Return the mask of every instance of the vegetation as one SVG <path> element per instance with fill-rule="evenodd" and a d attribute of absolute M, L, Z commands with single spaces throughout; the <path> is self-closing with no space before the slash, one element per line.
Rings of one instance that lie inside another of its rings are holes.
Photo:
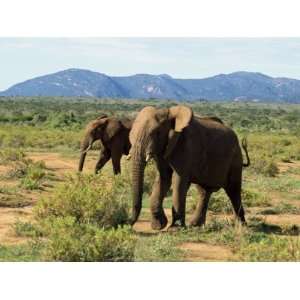
<path fill-rule="evenodd" d="M 49 162 L 31 158 L 37 153 L 58 153 L 76 165 L 81 136 L 87 123 L 101 114 L 132 117 L 145 105 L 164 107 L 175 105 L 173 101 L 140 101 L 134 100 L 126 101 L 86 98 L 0 98 L 0 210 L 11 209 L 19 218 L 10 229 L 15 239 L 21 239 L 17 244 L 10 244 L 0 239 L 0 261 L 185 261 L 191 253 L 180 245 L 187 243 L 220 247 L 230 254 L 225 260 L 242 261 L 300 261 L 299 225 L 300 215 L 300 107 L 296 105 L 241 103 L 216 103 L 198 102 L 188 103 L 198 115 L 218 116 L 238 133 L 239 137 L 247 137 L 251 166 L 244 171 L 242 193 L 248 226 L 244 228 L 231 219 L 232 206 L 224 190 L 214 193 L 209 204 L 209 212 L 206 227 L 199 229 L 188 228 L 172 232 L 153 233 L 142 230 L 133 230 L 128 226 L 131 194 L 129 170 L 129 162 L 122 160 L 122 175 L 113 176 L 110 164 L 104 168 L 99 175 L 58 173 L 57 169 L 48 167 Z M 155 163 L 151 162 L 146 167 L 142 221 L 149 220 L 149 198 L 156 173 Z M 188 219 L 199 199 L 198 191 L 192 185 L 187 198 Z M 170 209 L 172 205 L 171 192 L 164 201 L 164 208 Z M 23 207 L 30 209 L 30 220 L 22 217 L 28 213 Z M 197 254 L 201 259 L 201 251 Z"/>

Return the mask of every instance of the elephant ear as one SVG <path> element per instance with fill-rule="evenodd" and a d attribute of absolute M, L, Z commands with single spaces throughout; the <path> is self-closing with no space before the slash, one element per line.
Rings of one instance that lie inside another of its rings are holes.
<path fill-rule="evenodd" d="M 92 121 L 87 125 L 86 130 L 86 134 L 90 134 L 91 133 L 99 128 L 101 128 L 105 126 L 108 121 L 109 120 L 105 117 L 101 117 L 103 118 L 98 118 Z"/>
<path fill-rule="evenodd" d="M 179 106 L 172 107 L 169 109 L 169 113 L 168 118 L 171 120 L 175 120 L 175 123 L 174 130 L 172 129 L 170 130 L 168 138 L 168 142 L 164 156 L 166 158 L 168 158 L 174 150 L 179 138 L 182 131 L 182 130 L 188 126 L 193 116 L 193 114 L 192 110 L 188 107 L 179 105 Z"/>
<path fill-rule="evenodd" d="M 121 123 L 123 127 L 124 127 L 129 130 L 132 128 L 133 120 L 129 119 L 123 119 L 119 121 L 121 122 Z"/>
<path fill-rule="evenodd" d="M 175 119 L 175 129 L 174 127 L 175 132 L 180 132 L 186 127 L 187 127 L 191 120 L 193 116 L 193 114 L 192 110 L 188 107 L 182 105 L 178 105 L 178 106 L 171 107 L 169 110 L 169 119 Z"/>

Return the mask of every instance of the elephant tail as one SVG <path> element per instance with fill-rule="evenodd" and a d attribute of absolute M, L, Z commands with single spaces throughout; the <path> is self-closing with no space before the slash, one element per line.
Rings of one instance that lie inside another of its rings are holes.
<path fill-rule="evenodd" d="M 247 162 L 245 163 L 243 163 L 243 167 L 247 167 L 250 166 L 250 159 L 248 153 L 248 146 L 247 139 L 244 137 L 242 140 L 242 147 L 245 152 L 247 160 Z"/>

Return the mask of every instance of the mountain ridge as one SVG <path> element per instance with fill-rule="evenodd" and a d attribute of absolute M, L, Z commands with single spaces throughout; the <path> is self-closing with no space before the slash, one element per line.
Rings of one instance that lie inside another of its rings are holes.
<path fill-rule="evenodd" d="M 178 79 L 166 74 L 155 75 L 142 73 L 128 76 L 109 76 L 103 73 L 82 69 L 71 68 L 57 72 L 33 78 L 16 84 L 4 91 L 0 92 L 0 96 L 66 96 L 71 97 L 81 96 L 105 98 L 133 98 L 150 99 L 154 98 L 159 99 L 188 100 L 192 101 L 202 99 L 210 101 L 227 101 L 234 100 L 239 101 L 248 100 L 246 101 L 283 102 L 300 103 L 300 80 L 283 77 L 273 77 L 257 72 L 239 71 L 227 74 L 219 74 L 209 77 L 198 79 Z"/>

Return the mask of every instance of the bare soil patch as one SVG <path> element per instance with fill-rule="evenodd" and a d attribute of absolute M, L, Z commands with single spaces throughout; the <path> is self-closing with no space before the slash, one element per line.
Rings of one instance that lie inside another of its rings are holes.
<path fill-rule="evenodd" d="M 25 208 L 17 208 L 19 209 L 11 208 L 0 208 L 0 244 L 6 244 L 8 245 L 22 243 L 26 241 L 27 239 L 23 237 L 18 237 L 16 236 L 12 227 L 15 222 L 19 220 L 20 221 L 28 221 L 30 220 L 32 215 L 31 213 L 32 207 L 27 207 Z"/>
<path fill-rule="evenodd" d="M 278 162 L 277 164 L 280 171 L 280 172 L 284 172 L 291 168 L 300 168 L 300 161 L 292 161 L 290 162 Z"/>
<path fill-rule="evenodd" d="M 225 261 L 230 261 L 234 260 L 234 256 L 231 250 L 225 247 L 217 245 L 214 245 L 206 243 L 199 243 L 187 242 L 189 243 L 184 243 L 179 246 L 179 249 L 184 250 L 185 254 L 185 260 L 191 262 L 212 261 L 210 262 Z"/>
<path fill-rule="evenodd" d="M 300 215 L 296 214 L 280 214 L 278 215 L 263 215 L 259 216 L 262 217 L 265 223 L 277 225 L 300 225 Z"/>

